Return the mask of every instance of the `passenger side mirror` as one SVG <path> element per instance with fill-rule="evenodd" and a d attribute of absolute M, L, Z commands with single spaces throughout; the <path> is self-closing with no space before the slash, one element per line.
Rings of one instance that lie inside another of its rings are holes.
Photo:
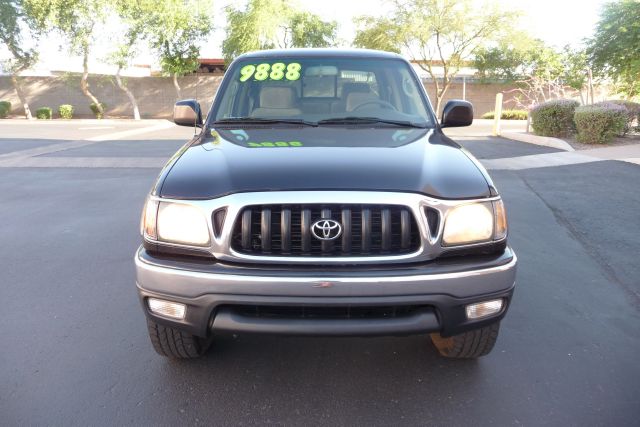
<path fill-rule="evenodd" d="M 191 126 L 202 127 L 203 122 L 200 104 L 194 99 L 180 100 L 175 104 L 173 114 L 173 120 L 177 125 L 184 126 Z"/>
<path fill-rule="evenodd" d="M 462 100 L 449 100 L 446 104 L 443 110 L 441 123 L 441 127 L 459 127 L 472 125 L 473 119 L 473 107 L 470 102 Z"/>

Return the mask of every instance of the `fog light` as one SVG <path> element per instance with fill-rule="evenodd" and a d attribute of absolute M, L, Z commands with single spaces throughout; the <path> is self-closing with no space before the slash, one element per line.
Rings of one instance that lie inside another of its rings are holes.
<path fill-rule="evenodd" d="M 186 311 L 186 306 L 182 304 L 154 298 L 148 298 L 147 303 L 149 308 L 151 312 L 164 316 L 176 319 L 184 319 Z"/>
<path fill-rule="evenodd" d="M 478 319 L 492 315 L 498 313 L 502 309 L 503 303 L 503 299 L 497 299 L 495 300 L 491 300 L 479 303 L 472 304 L 466 306 L 466 314 L 468 319 Z"/>

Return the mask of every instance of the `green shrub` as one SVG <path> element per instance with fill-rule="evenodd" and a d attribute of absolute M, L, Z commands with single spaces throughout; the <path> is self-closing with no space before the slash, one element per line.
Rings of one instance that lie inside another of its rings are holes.
<path fill-rule="evenodd" d="M 36 115 L 37 119 L 47 119 L 47 120 L 52 118 L 52 109 L 48 107 L 41 107 L 43 108 L 38 108 L 36 111 Z"/>
<path fill-rule="evenodd" d="M 103 118 L 103 114 L 98 110 L 98 104 L 94 103 L 90 103 L 90 108 L 94 114 L 97 119 L 101 119 Z M 103 111 L 106 111 L 106 104 L 102 103 L 99 104 L 102 106 Z"/>
<path fill-rule="evenodd" d="M 7 101 L 0 101 L 0 118 L 5 118 L 8 116 L 11 111 L 11 103 Z"/>
<path fill-rule="evenodd" d="M 528 116 L 528 112 L 525 110 L 502 110 L 501 119 L 508 120 L 526 120 Z M 486 113 L 481 117 L 484 119 L 494 119 L 495 115 L 495 111 L 491 111 Z"/>
<path fill-rule="evenodd" d="M 66 104 L 62 104 L 64 105 L 60 105 L 58 110 L 59 114 L 62 119 L 70 119 L 73 117 L 74 109 L 72 105 Z"/>
<path fill-rule="evenodd" d="M 531 110 L 532 125 L 534 134 L 544 136 L 567 136 L 575 131 L 574 118 L 575 109 L 579 106 L 579 102 L 572 100 L 560 99 L 545 102 L 537 105 Z"/>
<path fill-rule="evenodd" d="M 600 102 L 593 105 L 599 106 L 608 105 L 612 104 L 617 105 L 624 107 L 627 111 L 627 118 L 625 126 L 622 135 L 624 135 L 631 131 L 634 127 L 634 122 L 640 129 L 640 103 L 636 103 L 631 101 L 617 100 L 611 100 L 609 101 Z"/>
<path fill-rule="evenodd" d="M 614 136 L 622 134 L 627 122 L 627 112 L 626 108 L 620 105 L 612 104 L 602 104 L 600 105 L 583 106 L 576 109 L 574 118 L 576 126 L 577 134 L 576 139 L 580 142 L 591 144 L 596 143 L 605 144 L 611 141 Z"/>

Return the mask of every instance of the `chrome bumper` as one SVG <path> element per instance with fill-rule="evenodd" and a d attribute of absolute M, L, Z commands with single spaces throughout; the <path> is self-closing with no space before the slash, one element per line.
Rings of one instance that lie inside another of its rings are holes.
<path fill-rule="evenodd" d="M 486 262 L 470 263 L 465 258 L 441 265 L 428 264 L 400 269 L 381 269 L 369 267 L 361 270 L 337 269 L 311 271 L 302 269 L 250 268 L 218 264 L 202 265 L 156 259 L 140 248 L 135 257 L 137 286 L 146 314 L 161 322 L 186 329 L 198 335 L 206 335 L 213 322 L 212 318 L 218 307 L 249 304 L 276 305 L 428 305 L 435 308 L 439 321 L 437 330 L 452 333 L 471 325 L 462 316 L 466 304 L 496 297 L 510 298 L 514 288 L 517 259 L 509 247 L 503 255 Z M 186 303 L 188 316 L 182 321 L 164 319 L 149 312 L 144 299 L 151 296 Z M 504 314 L 506 308 L 491 321 Z"/>

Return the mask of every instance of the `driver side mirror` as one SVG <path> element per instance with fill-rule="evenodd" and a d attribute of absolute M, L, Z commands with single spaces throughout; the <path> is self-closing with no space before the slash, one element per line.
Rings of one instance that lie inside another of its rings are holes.
<path fill-rule="evenodd" d="M 449 127 L 459 127 L 472 125 L 473 119 L 473 107 L 470 102 L 462 100 L 450 100 L 445 105 L 442 115 L 441 126 L 442 128 Z"/>
<path fill-rule="evenodd" d="M 175 104 L 173 114 L 173 120 L 175 124 L 182 126 L 191 126 L 202 127 L 203 122 L 200 104 L 194 99 L 180 100 Z"/>

